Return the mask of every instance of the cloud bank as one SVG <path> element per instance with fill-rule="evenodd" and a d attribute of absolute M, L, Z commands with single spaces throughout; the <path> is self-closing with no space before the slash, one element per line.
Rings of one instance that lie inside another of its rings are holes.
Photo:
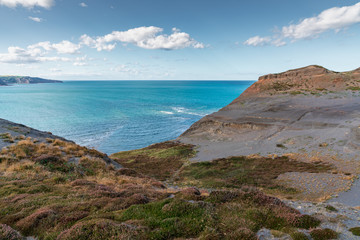
<path fill-rule="evenodd" d="M 40 7 L 49 9 L 50 8 L 54 5 L 54 0 L 0 0 L 0 5 L 3 5 L 12 8 L 16 8 L 14 7 L 20 6 L 28 8 Z"/>
<path fill-rule="evenodd" d="M 286 26 L 282 27 L 280 34 L 277 36 L 273 36 L 263 37 L 257 36 L 250 38 L 244 42 L 245 45 L 254 46 L 262 46 L 267 45 L 282 46 L 286 44 L 285 40 L 289 40 L 292 42 L 299 40 L 306 39 L 313 39 L 319 37 L 323 33 L 328 31 L 333 30 L 337 32 L 345 28 L 355 24 L 360 23 L 360 2 L 354 5 L 342 7 L 336 7 L 325 10 L 318 15 L 314 17 L 302 19 L 299 23 Z"/>
<path fill-rule="evenodd" d="M 74 43 L 67 40 L 64 40 L 58 43 L 53 43 L 46 41 L 36 43 L 23 48 L 16 46 L 12 46 L 8 48 L 8 52 L 4 53 L 0 53 L 0 62 L 7 63 L 17 63 L 15 64 L 42 62 L 49 61 L 75 61 L 74 66 L 82 66 L 86 65 L 85 60 L 79 61 L 78 59 L 66 57 L 59 57 L 59 55 L 66 54 L 70 55 L 79 54 L 81 49 L 84 47 L 88 47 L 103 51 L 103 50 L 110 51 L 115 48 L 117 43 L 128 44 L 132 44 L 140 48 L 154 50 L 154 49 L 169 50 L 174 50 L 186 48 L 204 48 L 204 44 L 198 42 L 190 37 L 190 35 L 175 28 L 172 29 L 172 34 L 169 35 L 163 34 L 163 29 L 158 27 L 151 26 L 149 27 L 142 27 L 126 30 L 128 31 L 114 31 L 111 33 L 104 36 L 95 37 L 91 37 L 85 34 L 81 36 L 78 43 Z"/>
<path fill-rule="evenodd" d="M 108 35 L 93 38 L 85 34 L 86 35 L 81 36 L 81 44 L 97 49 L 99 51 L 105 50 L 110 51 L 114 49 L 116 45 L 116 42 L 126 43 L 130 43 L 135 45 L 141 48 L 148 49 L 155 49 L 172 50 L 181 49 L 189 47 L 198 48 L 204 48 L 203 44 L 198 42 L 191 38 L 189 34 L 181 31 L 175 28 L 172 29 L 172 34 L 170 35 L 162 34 L 163 29 L 158 27 L 151 26 L 149 27 L 141 27 L 132 29 L 125 31 L 114 31 Z"/>

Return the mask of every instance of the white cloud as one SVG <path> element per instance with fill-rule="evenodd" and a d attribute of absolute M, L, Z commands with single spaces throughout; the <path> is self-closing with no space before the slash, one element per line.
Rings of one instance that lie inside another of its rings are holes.
<path fill-rule="evenodd" d="M 281 38 L 276 39 L 272 40 L 271 45 L 278 47 L 285 46 L 287 43 Z"/>
<path fill-rule="evenodd" d="M 79 4 L 81 7 L 88 7 L 88 5 L 86 3 L 82 2 Z"/>
<path fill-rule="evenodd" d="M 63 41 L 59 43 L 55 44 L 50 44 L 52 43 L 48 42 L 40 42 L 36 44 L 30 45 L 25 49 L 23 48 L 13 46 L 8 48 L 8 53 L 0 53 L 0 62 L 9 63 L 34 63 L 38 62 L 59 61 L 63 61 L 67 62 L 72 60 L 66 57 L 52 56 L 48 55 L 53 51 L 59 54 L 71 54 L 78 53 L 80 46 L 75 44 L 68 41 Z"/>
<path fill-rule="evenodd" d="M 3 5 L 12 8 L 14 8 L 18 6 L 22 6 L 28 8 L 32 8 L 37 6 L 40 7 L 46 8 L 48 9 L 54 5 L 54 0 L 0 0 L 0 5 Z"/>
<path fill-rule="evenodd" d="M 52 44 L 52 46 L 58 53 L 65 54 L 71 54 L 78 53 L 79 49 L 80 49 L 80 45 L 72 43 L 72 42 L 64 40 L 64 41 L 61 42 L 56 44 Z"/>
<path fill-rule="evenodd" d="M 282 28 L 282 33 L 284 37 L 296 40 L 299 39 L 309 39 L 318 37 L 320 34 L 329 30 L 335 30 L 337 31 L 349 26 L 360 22 L 360 2 L 354 5 L 342 7 L 336 7 L 328 9 L 319 14 L 318 16 L 310 18 L 306 18 L 299 23 L 286 26 Z"/>
<path fill-rule="evenodd" d="M 7 63 L 14 63 L 18 64 L 29 63 L 43 62 L 56 61 L 65 61 L 63 62 L 71 61 L 71 59 L 69 58 L 53 56 L 45 56 L 44 52 L 37 48 L 31 48 L 25 49 L 18 47 L 9 47 L 7 53 L 4 53 L 0 54 L 0 62 Z"/>
<path fill-rule="evenodd" d="M 86 46 L 95 48 L 99 51 L 105 50 L 109 51 L 113 50 L 118 42 L 125 44 L 131 43 L 141 48 L 150 49 L 157 49 L 172 50 L 190 47 L 195 48 L 204 48 L 203 44 L 198 42 L 191 38 L 189 34 L 182 32 L 175 28 L 172 31 L 171 35 L 160 34 L 164 31 L 162 28 L 155 27 L 144 27 L 136 28 L 125 31 L 114 31 L 111 33 L 104 36 L 93 38 L 87 35 L 81 36 L 79 44 L 64 40 L 58 43 L 52 43 L 48 41 L 39 42 L 35 44 L 30 45 L 25 48 L 17 47 L 9 47 L 7 53 L 0 53 L 0 62 L 9 63 L 14 63 L 18 64 L 51 61 L 58 61 L 73 62 L 73 65 L 78 66 L 85 66 L 90 59 L 86 57 L 78 58 L 73 58 L 54 56 L 54 54 L 80 54 L 80 49 Z"/>
<path fill-rule="evenodd" d="M 87 66 L 88 64 L 84 62 L 74 62 L 73 65 L 76 66 Z"/>
<path fill-rule="evenodd" d="M 94 60 L 93 58 L 88 58 L 85 54 L 85 56 L 75 58 L 73 65 L 76 66 L 86 66 L 89 64 L 86 62 Z"/>
<path fill-rule="evenodd" d="M 28 46 L 28 49 L 40 51 L 43 49 L 47 51 L 55 51 L 60 54 L 72 54 L 79 53 L 79 51 L 81 47 L 79 44 L 75 44 L 69 41 L 65 40 L 63 41 L 58 43 L 52 44 L 48 41 L 44 42 L 39 42 L 39 43 Z"/>
<path fill-rule="evenodd" d="M 105 51 L 110 51 L 114 49 L 116 45 L 116 43 L 114 44 L 108 44 L 105 42 L 98 40 L 96 40 L 85 34 L 80 37 L 81 43 L 83 45 L 84 45 L 88 46 L 92 48 L 96 48 L 98 51 L 107 50 Z"/>
<path fill-rule="evenodd" d="M 0 62 L 9 63 L 30 63 L 37 62 L 40 61 L 36 59 L 36 54 L 32 54 L 32 53 L 26 50 L 19 47 L 9 47 L 8 49 L 8 53 L 6 53 L 0 54 Z"/>
<path fill-rule="evenodd" d="M 198 48 L 204 48 L 204 45 L 191 38 L 188 33 L 181 32 L 177 29 L 173 27 L 173 31 L 171 35 L 161 34 L 163 31 L 163 29 L 158 27 L 151 26 L 149 27 L 142 27 L 126 30 L 128 31 L 114 31 L 111 33 L 104 36 L 93 38 L 87 35 L 83 35 L 81 38 L 81 43 L 90 47 L 95 48 L 99 51 L 103 50 L 107 50 L 109 51 L 115 48 L 117 42 L 127 43 L 131 43 L 139 47 L 147 49 L 157 49 L 172 50 L 185 48 L 189 47 Z"/>
<path fill-rule="evenodd" d="M 43 20 L 43 19 L 36 17 L 29 16 L 28 18 L 33 21 L 38 22 L 42 22 Z"/>
<path fill-rule="evenodd" d="M 265 45 L 265 43 L 269 44 L 276 46 L 282 46 L 286 45 L 285 39 L 293 41 L 304 39 L 311 39 L 319 37 L 323 33 L 328 31 L 333 30 L 337 32 L 345 28 L 355 24 L 360 23 L 360 2 L 354 5 L 342 7 L 336 7 L 325 10 L 318 15 L 310 18 L 306 18 L 302 20 L 297 24 L 293 24 L 286 26 L 282 27 L 280 35 L 269 37 L 263 37 L 256 36 L 251 38 L 244 42 L 245 45 L 260 46 Z"/>
<path fill-rule="evenodd" d="M 244 42 L 245 45 L 254 46 L 261 46 L 269 44 L 271 42 L 271 38 L 269 37 L 265 37 L 263 38 L 259 36 L 255 36 L 250 38 Z"/>

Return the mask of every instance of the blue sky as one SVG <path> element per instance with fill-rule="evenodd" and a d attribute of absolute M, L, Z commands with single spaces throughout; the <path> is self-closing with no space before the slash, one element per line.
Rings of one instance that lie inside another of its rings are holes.
<path fill-rule="evenodd" d="M 0 32 L 0 75 L 26 75 L 65 80 L 172 80 L 255 80 L 261 75 L 314 64 L 322 65 L 327 68 L 338 71 L 346 71 L 360 67 L 360 5 L 359 1 L 311 0 L 296 1 L 282 0 L 256 0 L 250 1 L 228 0 L 184 0 L 180 1 L 158 0 L 0 0 Z"/>

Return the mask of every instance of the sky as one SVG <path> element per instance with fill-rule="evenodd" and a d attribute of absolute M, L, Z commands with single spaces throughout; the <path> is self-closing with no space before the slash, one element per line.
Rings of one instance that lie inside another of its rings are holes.
<path fill-rule="evenodd" d="M 360 67 L 360 2 L 349 0 L 304 0 L 300 1 L 278 0 L 97 0 L 0 0 L 0 75 L 22 75 L 64 80 L 255 80 L 262 75 L 315 64 L 337 71 L 348 71 Z"/>

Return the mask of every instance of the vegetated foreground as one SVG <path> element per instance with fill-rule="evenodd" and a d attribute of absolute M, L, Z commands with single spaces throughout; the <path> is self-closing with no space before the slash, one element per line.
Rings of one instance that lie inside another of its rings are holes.
<path fill-rule="evenodd" d="M 223 189 L 201 190 L 191 187 L 175 188 L 166 186 L 155 178 L 173 181 L 171 178 L 179 179 L 190 176 L 188 160 L 194 153 L 193 146 L 169 142 L 151 146 L 141 150 L 116 154 L 117 157 L 126 156 L 126 160 L 116 159 L 125 166 L 125 161 L 131 163 L 138 161 L 137 166 L 133 165 L 133 169 L 127 168 L 116 169 L 113 165 L 106 163 L 106 155 L 90 149 L 57 139 L 47 139 L 47 142 L 40 142 L 27 137 L 3 149 L 0 155 L 0 239 L 23 239 L 19 236 L 34 236 L 40 239 L 170 239 L 181 238 L 218 239 L 257 239 L 257 232 L 264 228 L 282 232 L 294 236 L 305 236 L 299 229 L 314 229 L 321 223 L 318 219 L 301 213 L 287 206 L 277 198 L 266 195 L 252 186 L 251 182 L 238 183 L 234 188 Z M 179 164 L 171 165 L 169 170 L 160 164 L 157 170 L 152 172 L 147 169 L 147 162 L 160 162 L 172 159 Z M 326 171 L 329 166 L 301 165 L 296 167 L 318 171 Z M 145 156 L 143 161 L 138 160 L 141 154 Z M 129 160 L 133 156 L 134 161 Z"/>

